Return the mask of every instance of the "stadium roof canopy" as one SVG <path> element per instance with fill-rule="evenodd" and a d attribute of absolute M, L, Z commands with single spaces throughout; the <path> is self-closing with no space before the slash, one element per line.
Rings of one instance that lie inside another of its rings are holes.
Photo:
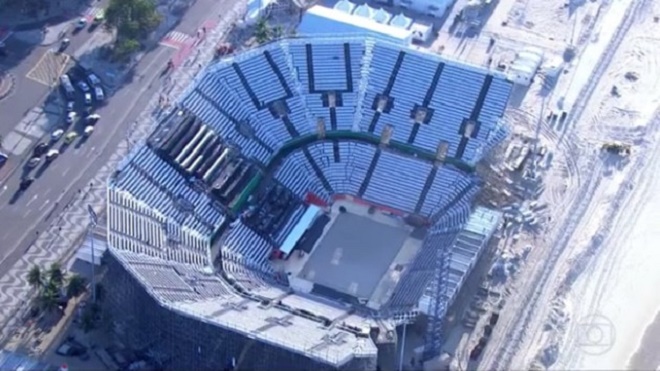
<path fill-rule="evenodd" d="M 407 30 L 382 24 L 371 18 L 376 11 L 364 4 L 367 8 L 363 8 L 359 7 L 355 9 L 353 14 L 349 14 L 342 10 L 329 8 L 319 5 L 315 5 L 306 12 L 298 28 L 298 34 L 307 36 L 320 35 L 326 36 L 335 35 L 351 36 L 362 35 L 366 36 L 377 37 L 386 41 L 406 44 L 410 42 L 411 38 L 411 32 Z"/>
<path fill-rule="evenodd" d="M 365 334 L 371 322 L 367 317 L 349 313 L 348 307 L 287 293 L 268 262 L 269 253 L 284 242 L 306 212 L 302 201 L 308 191 L 329 202 L 335 194 L 356 195 L 376 204 L 427 217 L 435 226 L 425 243 L 425 253 L 417 265 L 424 279 L 391 300 L 394 310 L 411 310 L 426 288 L 438 247 L 451 245 L 469 217 L 471 201 L 478 188 L 474 176 L 466 172 L 507 134 L 501 120 L 512 86 L 502 75 L 388 42 L 379 37 L 308 38 L 302 37 L 281 40 L 213 64 L 200 73 L 179 101 L 181 118 L 167 118 L 147 144 L 134 149 L 108 183 L 108 248 L 162 305 L 178 312 L 339 366 L 352 358 L 376 354 L 376 346 Z M 244 219 L 234 220 L 245 201 L 258 191 L 270 192 L 266 200 L 278 204 L 271 210 L 291 212 L 256 224 Z M 293 339 L 289 331 L 270 322 L 286 312 L 300 333 Z M 216 257 L 222 257 L 223 276 L 212 273 Z M 259 303 L 265 301 L 284 303 L 263 308 Z M 340 322 L 330 327 L 319 326 L 327 320 Z M 272 181 L 275 187 L 257 187 Z M 343 341 L 328 343 L 338 335 Z M 303 308 L 306 318 L 295 314 Z M 253 299 L 246 305 L 245 292 Z M 288 199 L 285 208 L 277 203 Z"/>

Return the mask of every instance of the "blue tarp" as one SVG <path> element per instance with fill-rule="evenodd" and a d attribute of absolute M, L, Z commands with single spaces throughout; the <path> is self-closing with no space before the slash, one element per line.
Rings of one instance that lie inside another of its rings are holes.
<path fill-rule="evenodd" d="M 279 250 L 286 256 L 290 254 L 300 239 L 306 231 L 313 223 L 319 213 L 321 209 L 318 206 L 310 205 L 305 212 L 299 221 L 285 240 Z"/>

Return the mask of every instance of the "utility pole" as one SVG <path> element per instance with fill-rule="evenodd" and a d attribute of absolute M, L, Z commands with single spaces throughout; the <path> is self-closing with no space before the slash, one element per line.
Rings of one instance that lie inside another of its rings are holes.
<path fill-rule="evenodd" d="M 401 344 L 399 363 L 398 371 L 402 371 L 403 369 L 404 356 L 405 346 L 406 334 L 407 326 L 407 322 L 404 322 L 403 325 L 401 340 L 399 343 Z"/>
<path fill-rule="evenodd" d="M 96 301 L 96 289 L 95 264 L 96 266 L 95 258 L 94 237 L 93 232 L 98 223 L 97 215 L 89 203 L 87 207 L 89 218 L 90 218 L 89 223 L 89 229 L 88 234 L 91 240 L 92 274 L 91 282 L 92 288 L 92 302 L 95 303 Z"/>

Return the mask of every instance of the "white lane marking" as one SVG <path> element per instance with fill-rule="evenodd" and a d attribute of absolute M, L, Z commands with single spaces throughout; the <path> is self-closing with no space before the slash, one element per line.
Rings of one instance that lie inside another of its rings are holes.
<path fill-rule="evenodd" d="M 28 202 L 26 205 L 26 206 L 30 206 L 30 204 L 31 204 L 35 201 L 37 200 L 38 196 L 39 195 L 34 195 Z"/>
<path fill-rule="evenodd" d="M 40 206 L 38 210 L 40 211 L 42 210 L 49 204 L 50 200 L 46 200 L 42 205 L 43 206 Z"/>
<path fill-rule="evenodd" d="M 30 213 L 31 215 L 31 213 L 34 209 L 27 208 L 26 212 L 23 215 L 24 218 L 27 218 Z"/>
<path fill-rule="evenodd" d="M 71 168 L 72 167 L 66 167 L 61 173 L 62 176 L 64 176 L 68 173 Z"/>

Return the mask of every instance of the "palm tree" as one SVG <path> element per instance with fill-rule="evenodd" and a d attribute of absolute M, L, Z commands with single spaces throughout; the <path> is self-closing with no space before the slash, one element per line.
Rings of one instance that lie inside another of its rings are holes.
<path fill-rule="evenodd" d="M 34 265 L 30 270 L 28 274 L 27 280 L 30 286 L 31 286 L 36 289 L 41 290 L 43 285 L 44 278 L 41 270 L 39 266 L 38 265 Z"/>
<path fill-rule="evenodd" d="M 270 40 L 271 34 L 271 30 L 270 30 L 266 19 L 264 18 L 260 18 L 256 25 L 255 30 L 254 37 L 255 35 L 256 41 L 260 44 L 262 44 Z"/>
<path fill-rule="evenodd" d="M 59 308 L 59 302 L 60 296 L 59 289 L 53 281 L 49 281 L 44 288 L 43 292 L 39 297 L 39 304 L 42 310 L 48 313 L 52 313 Z"/>
<path fill-rule="evenodd" d="M 68 278 L 66 290 L 67 290 L 67 296 L 71 298 L 77 297 L 83 293 L 86 289 L 86 282 L 85 278 L 77 274 L 73 274 Z"/>
<path fill-rule="evenodd" d="M 49 282 L 52 282 L 57 288 L 61 287 L 64 281 L 64 275 L 60 264 L 58 263 L 52 263 L 48 271 L 48 278 Z"/>
<path fill-rule="evenodd" d="M 284 34 L 284 30 L 282 26 L 280 25 L 276 25 L 272 30 L 271 34 L 274 39 L 278 39 L 281 38 Z"/>

